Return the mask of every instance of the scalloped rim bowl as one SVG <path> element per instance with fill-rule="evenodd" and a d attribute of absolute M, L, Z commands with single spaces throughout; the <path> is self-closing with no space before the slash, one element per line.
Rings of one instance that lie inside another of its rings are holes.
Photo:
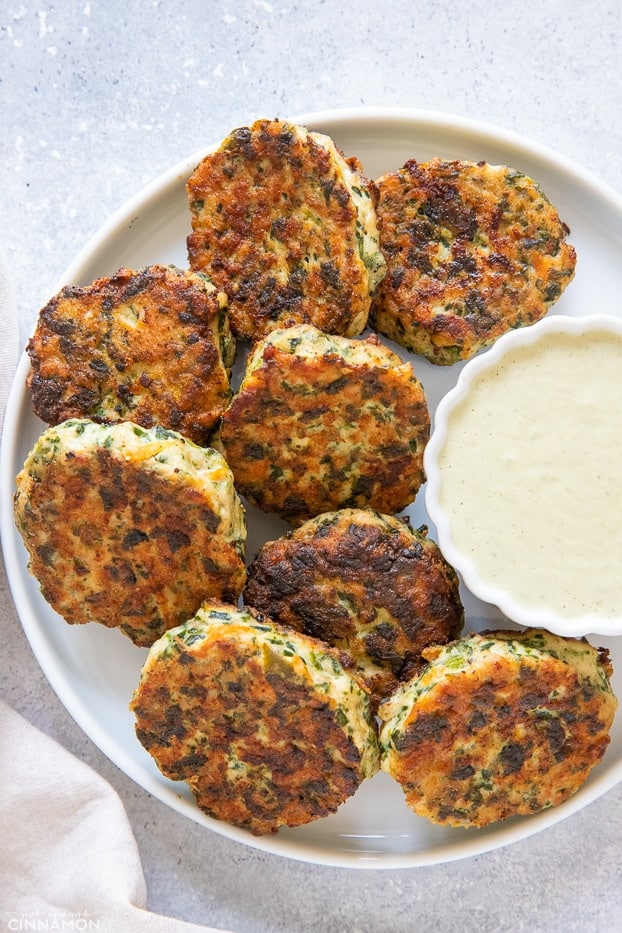
<path fill-rule="evenodd" d="M 622 339 L 622 320 L 603 314 L 592 314 L 581 317 L 569 317 L 562 315 L 547 317 L 532 325 L 506 333 L 489 349 L 466 363 L 454 388 L 450 390 L 440 402 L 435 414 L 433 431 L 423 456 L 427 479 L 425 498 L 427 511 L 436 528 L 438 543 L 445 557 L 461 576 L 466 587 L 474 596 L 497 607 L 513 622 L 528 627 L 543 627 L 560 636 L 581 637 L 590 634 L 613 636 L 622 635 L 622 614 L 615 617 L 607 617 L 592 613 L 570 617 L 561 615 L 546 606 L 526 607 L 508 590 L 488 582 L 481 575 L 476 566 L 477 555 L 468 556 L 455 542 L 452 517 L 441 503 L 441 492 L 443 477 L 439 461 L 449 434 L 449 421 L 454 411 L 468 396 L 477 378 L 498 366 L 507 355 L 518 348 L 536 344 L 551 334 L 566 334 L 578 336 L 604 331 Z"/>

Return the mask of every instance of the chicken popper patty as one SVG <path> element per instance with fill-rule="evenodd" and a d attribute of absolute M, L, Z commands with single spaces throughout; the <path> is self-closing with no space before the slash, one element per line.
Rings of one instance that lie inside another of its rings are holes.
<path fill-rule="evenodd" d="M 100 278 L 87 287 L 66 286 L 40 310 L 36 331 L 26 347 L 33 367 L 27 379 L 37 416 L 52 426 L 69 419 L 82 417 L 104 423 L 131 421 L 147 428 L 157 424 L 178 431 L 196 443 L 204 444 L 231 396 L 229 373 L 236 350 L 226 313 L 226 294 L 217 291 L 207 277 L 168 266 L 152 265 L 138 271 L 122 269 L 110 277 Z"/>
<path fill-rule="evenodd" d="M 523 632 L 501 631 L 472 635 L 444 647 L 426 649 L 429 666 L 380 706 L 382 765 L 402 786 L 408 806 L 433 822 L 465 827 L 478 827 L 519 814 L 526 815 L 561 803 L 579 789 L 606 750 L 617 703 L 609 682 L 612 671 L 607 650 L 594 648 L 585 640 L 564 638 L 536 629 Z"/>
<path fill-rule="evenodd" d="M 424 478 L 423 451 L 429 436 L 430 422 L 424 391 L 411 367 L 373 337 L 359 341 L 326 335 L 308 324 L 275 331 L 257 344 L 249 356 L 241 388 L 224 414 L 219 437 L 240 492 L 266 512 L 276 512 L 295 525 L 317 514 L 343 507 L 369 507 L 388 514 L 397 512 L 413 500 Z"/>
<path fill-rule="evenodd" d="M 457 575 L 443 558 L 437 545 L 422 531 L 414 531 L 404 521 L 368 510 L 345 509 L 317 516 L 285 536 L 265 543 L 251 562 L 244 591 L 244 601 L 271 618 L 352 654 L 356 673 L 367 683 L 376 704 L 423 664 L 421 651 L 430 645 L 446 643 L 461 634 L 464 618 Z"/>
<path fill-rule="evenodd" d="M 232 329 L 237 336 L 254 340 L 276 328 L 308 321 L 326 332 L 349 336 L 361 333 L 366 324 L 372 295 L 386 268 L 379 246 L 372 184 L 365 178 L 356 159 L 346 159 L 329 137 L 280 120 L 261 120 L 232 132 L 218 149 L 200 162 L 187 184 L 192 231 L 187 240 L 190 267 L 207 272 L 229 296 Z"/>
<path fill-rule="evenodd" d="M 243 508 L 234 488 L 232 474 L 219 452 L 199 447 L 175 433 L 161 428 L 147 429 L 126 422 L 108 426 L 74 418 L 44 432 L 33 447 L 16 481 L 15 520 L 29 555 L 29 569 L 40 584 L 42 595 L 69 624 L 95 622 L 118 628 L 138 645 L 150 645 L 168 628 L 179 624 L 193 613 L 205 598 L 237 599 L 245 580 L 244 552 L 246 531 Z"/>
<path fill-rule="evenodd" d="M 377 181 L 379 196 L 377 209 L 387 272 L 375 298 L 370 320 L 374 328 L 415 353 L 424 355 L 433 363 L 447 365 L 471 357 L 512 328 L 528 325 L 542 318 L 573 277 L 576 260 L 575 250 L 566 240 L 569 230 L 535 181 L 510 167 L 478 162 L 432 160 L 423 164 L 411 159 L 400 170 L 386 174 Z"/>
<path fill-rule="evenodd" d="M 166 633 L 151 649 L 132 700 L 138 738 L 167 778 L 187 781 L 200 808 L 210 816 L 247 829 L 256 834 L 275 832 L 282 826 L 296 826 L 333 813 L 378 767 L 377 735 L 366 692 L 344 668 L 337 655 L 319 642 L 254 615 L 251 611 L 217 603 L 206 603 L 189 622 Z"/>

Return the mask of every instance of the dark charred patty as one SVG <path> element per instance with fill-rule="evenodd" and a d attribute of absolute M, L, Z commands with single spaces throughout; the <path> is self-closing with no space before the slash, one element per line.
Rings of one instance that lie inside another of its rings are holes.
<path fill-rule="evenodd" d="M 233 485 L 233 476 L 219 452 L 198 447 L 175 433 L 161 428 L 147 429 L 126 422 L 108 426 L 84 420 L 70 420 L 45 432 L 37 441 L 16 481 L 15 519 L 30 558 L 29 569 L 39 583 L 45 600 L 69 623 L 96 622 L 121 629 L 137 645 L 151 645 L 165 630 L 187 619 L 206 597 L 237 599 L 245 580 L 244 551 L 246 531 L 242 507 Z"/>
<path fill-rule="evenodd" d="M 326 332 L 350 336 L 360 333 L 366 325 L 372 295 L 384 271 L 384 260 L 379 247 L 374 205 L 375 191 L 363 175 L 356 159 L 346 160 L 329 137 L 279 120 L 259 120 L 249 127 L 238 128 L 227 137 L 218 150 L 204 158 L 187 183 L 192 232 L 187 241 L 191 268 L 207 272 L 229 296 L 232 329 L 237 336 L 254 340 L 277 328 L 308 321 Z"/>
<path fill-rule="evenodd" d="M 224 414 L 219 439 L 235 477 L 237 490 L 266 512 L 275 512 L 295 525 L 317 514 L 343 507 L 367 507 L 390 514 L 398 512 L 413 500 L 423 480 L 423 451 L 429 435 L 429 416 L 424 392 L 412 369 L 374 337 L 360 341 L 328 336 L 306 324 L 274 332 L 257 344 L 249 358 L 241 388 Z"/>
<path fill-rule="evenodd" d="M 476 162 L 432 160 L 423 164 L 411 159 L 400 169 L 378 179 L 379 199 L 377 209 L 381 233 L 381 246 L 387 262 L 387 272 L 373 304 L 371 326 L 408 349 L 444 366 L 472 356 L 510 329 L 533 323 L 545 315 L 575 274 L 575 249 L 565 241 L 569 230 L 534 180 L 509 167 Z"/>
<path fill-rule="evenodd" d="M 606 750 L 617 703 L 610 686 L 611 667 L 606 649 L 594 649 L 586 640 L 567 639 L 536 629 L 523 632 L 490 632 L 461 639 L 446 647 L 430 648 L 424 654 L 431 664 L 380 707 L 383 766 L 402 786 L 408 805 L 418 814 L 436 823 L 477 828 L 516 815 L 526 815 L 561 803 L 577 791 Z"/>
<path fill-rule="evenodd" d="M 399 681 L 407 678 L 424 663 L 420 653 L 430 645 L 446 643 L 461 634 L 464 618 L 456 574 L 443 558 L 437 545 L 423 533 L 414 531 L 401 520 L 367 510 L 345 509 L 318 516 L 282 538 L 264 543 L 250 565 L 243 599 L 250 605 L 276 620 L 352 654 L 356 673 L 368 684 L 376 703 L 393 692 Z"/>
<path fill-rule="evenodd" d="M 131 703 L 136 719 L 136 734 L 166 777 L 188 782 L 199 807 L 210 816 L 261 834 L 275 832 L 282 826 L 297 826 L 334 812 L 378 766 L 377 735 L 366 692 L 343 667 L 337 654 L 320 643 L 235 607 L 207 602 L 188 623 L 170 631 L 151 648 Z"/>
<path fill-rule="evenodd" d="M 158 424 L 177 431 L 196 443 L 204 444 L 231 396 L 228 373 L 233 362 L 235 347 L 226 315 L 226 294 L 218 293 L 206 277 L 167 266 L 154 265 L 138 271 L 122 269 L 110 278 L 100 278 L 87 287 L 66 287 L 40 311 L 36 332 L 26 347 L 33 367 L 28 379 L 36 414 L 50 426 L 81 416 L 104 424 L 128 420 L 147 428 Z"/>

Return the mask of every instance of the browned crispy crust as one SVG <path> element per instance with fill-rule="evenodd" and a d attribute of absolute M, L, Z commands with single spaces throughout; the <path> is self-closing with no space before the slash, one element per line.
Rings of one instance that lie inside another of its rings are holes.
<path fill-rule="evenodd" d="M 356 791 L 365 776 L 360 751 L 345 725 L 344 715 L 323 690 L 304 680 L 294 662 L 300 645 L 320 656 L 328 657 L 328 649 L 320 643 L 229 606 L 208 603 L 203 614 L 167 635 L 167 644 L 145 668 L 131 704 L 136 717 L 136 735 L 168 778 L 187 781 L 200 808 L 212 817 L 249 830 L 256 835 L 275 832 L 283 826 L 294 827 L 328 815 Z M 377 739 L 373 722 L 364 698 L 359 711 L 377 767 Z M 220 624 L 217 636 L 202 640 L 212 624 L 218 626 L 218 616 L 231 617 L 232 625 Z M 261 625 L 260 640 L 253 639 L 253 625 Z M 273 642 L 286 641 L 285 653 Z M 335 655 L 335 669 L 344 674 Z"/>
<path fill-rule="evenodd" d="M 574 276 L 576 253 L 566 239 L 569 230 L 534 180 L 510 168 L 474 162 L 434 159 L 422 164 L 413 159 L 377 180 L 381 246 L 387 262 L 387 273 L 375 297 L 370 320 L 373 327 L 415 353 L 423 354 L 434 363 L 448 365 L 470 357 L 512 328 L 531 324 L 542 317 Z"/>
<path fill-rule="evenodd" d="M 333 336 L 330 351 L 320 357 L 307 354 L 313 328 L 287 330 L 296 346 L 293 351 L 268 341 L 257 345 L 260 363 L 246 379 L 223 416 L 219 437 L 239 491 L 262 510 L 277 513 L 294 525 L 320 513 L 343 507 L 367 507 L 392 515 L 411 503 L 424 479 L 423 452 L 429 436 L 430 422 L 424 391 L 411 367 L 372 337 L 356 345 L 384 353 L 383 363 L 349 359 L 349 346 L 355 342 Z"/>
<path fill-rule="evenodd" d="M 98 279 L 87 287 L 66 286 L 40 310 L 37 328 L 27 347 L 33 368 L 27 379 L 37 416 L 54 426 L 69 418 L 82 417 L 105 423 L 129 420 L 148 428 L 156 424 L 178 431 L 197 443 L 204 444 L 231 396 L 228 371 L 232 364 L 235 350 L 224 308 L 226 297 L 217 293 L 205 278 L 170 266 L 152 265 L 140 270 L 120 269 L 115 275 Z"/>
<path fill-rule="evenodd" d="M 71 625 L 95 622 L 111 628 L 118 628 L 138 646 L 150 646 L 165 630 L 186 620 L 207 597 L 237 599 L 246 578 L 243 552 L 221 534 L 228 518 L 219 514 L 209 491 L 201 491 L 185 483 L 183 476 L 175 480 L 144 468 L 140 460 L 130 460 L 102 444 L 81 454 L 54 452 L 18 475 L 14 517 L 29 553 L 29 568 L 49 604 Z"/>
<path fill-rule="evenodd" d="M 562 639 L 540 629 L 523 632 L 488 632 L 462 639 L 445 649 L 428 649 L 426 657 L 438 666 L 424 670 L 408 690 L 381 704 L 383 766 L 402 786 L 408 804 L 416 813 L 437 823 L 465 827 L 480 827 L 517 815 L 528 815 L 559 804 L 577 791 L 606 750 L 617 703 L 607 679 L 612 671 L 605 651 L 595 649 L 584 640 Z M 588 677 L 581 662 L 566 653 L 568 645 L 599 666 L 599 672 Z M 521 643 L 531 646 L 528 653 L 515 650 Z M 400 723 L 390 717 L 398 715 L 403 711 Z"/>
<path fill-rule="evenodd" d="M 400 680 L 407 679 L 424 663 L 420 653 L 429 645 L 445 643 L 461 634 L 464 618 L 457 576 L 425 531 L 414 531 L 405 522 L 366 510 L 346 509 L 318 516 L 282 538 L 264 543 L 250 564 L 244 594 L 245 602 L 280 622 L 351 653 L 356 671 L 369 686 L 376 704 L 393 692 Z"/>
<path fill-rule="evenodd" d="M 189 263 L 193 269 L 208 272 L 215 283 L 229 295 L 231 324 L 236 336 L 254 340 L 275 328 L 308 321 L 329 333 L 355 335 L 365 328 L 371 301 L 368 274 L 359 252 L 356 205 L 332 154 L 309 135 L 300 138 L 299 128 L 279 120 L 258 120 L 251 126 L 233 130 L 219 149 L 200 162 L 187 184 L 192 231 L 187 240 Z M 360 187 L 372 191 L 370 183 L 360 174 Z"/>

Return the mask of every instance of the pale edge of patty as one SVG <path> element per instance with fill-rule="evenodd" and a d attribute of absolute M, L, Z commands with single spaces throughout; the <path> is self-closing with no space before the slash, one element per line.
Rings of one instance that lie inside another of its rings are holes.
<path fill-rule="evenodd" d="M 386 262 L 380 247 L 380 239 L 377 223 L 377 217 L 367 183 L 363 179 L 360 174 L 352 169 L 330 136 L 314 131 L 309 131 L 297 126 L 295 130 L 298 135 L 307 133 L 316 143 L 329 151 L 342 173 L 344 182 L 352 197 L 358 215 L 356 236 L 359 254 L 369 274 L 369 294 L 374 294 L 386 271 Z"/>
<path fill-rule="evenodd" d="M 416 717 L 418 702 L 433 694 L 435 687 L 447 682 L 448 678 L 460 678 L 476 667 L 479 659 L 488 666 L 503 667 L 509 657 L 534 661 L 549 657 L 572 669 L 580 683 L 585 683 L 599 696 L 605 725 L 611 725 L 618 705 L 610 684 L 611 666 L 607 653 L 602 653 L 584 639 L 562 638 L 543 629 L 528 629 L 524 631 L 497 631 L 466 636 L 444 646 L 433 646 L 423 652 L 429 664 L 424 670 L 402 685 L 379 707 L 380 727 L 381 768 L 397 779 L 400 774 L 400 743 L 409 722 Z M 421 807 L 412 806 L 415 811 L 436 821 L 421 799 Z M 470 825 L 468 819 L 453 825 Z M 418 775 L 412 774 L 413 782 L 417 782 Z M 517 682 L 516 689 L 518 695 L 521 689 Z M 547 775 L 543 774 L 540 780 L 545 781 Z"/>
<path fill-rule="evenodd" d="M 266 347 L 273 346 L 288 354 L 301 356 L 307 360 L 321 360 L 332 354 L 355 366 L 377 366 L 412 373 L 412 367 L 382 343 L 369 340 L 359 340 L 326 334 L 322 331 L 309 324 L 300 324 L 293 327 L 276 329 L 255 344 L 248 356 L 244 376 L 238 393 L 244 390 L 245 385 L 262 365 Z"/>

